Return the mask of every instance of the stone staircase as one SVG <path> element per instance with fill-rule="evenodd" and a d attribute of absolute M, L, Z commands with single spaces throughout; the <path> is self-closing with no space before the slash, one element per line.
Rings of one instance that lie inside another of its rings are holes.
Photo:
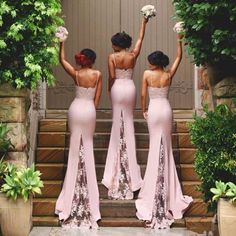
<path fill-rule="evenodd" d="M 36 168 L 42 172 L 42 179 L 45 181 L 42 195 L 35 196 L 33 204 L 33 222 L 35 226 L 59 226 L 58 217 L 54 215 L 55 203 L 60 192 L 65 174 L 68 154 L 69 134 L 65 111 L 61 112 L 52 111 L 47 113 L 46 118 L 41 120 L 39 125 L 37 151 L 36 152 Z M 187 127 L 187 123 L 192 116 L 192 111 L 174 111 L 173 133 L 172 138 L 174 154 L 177 170 L 182 186 L 184 194 L 194 197 L 194 202 L 185 214 L 183 219 L 176 221 L 172 227 L 184 227 L 199 232 L 210 229 L 212 216 L 206 212 L 206 206 L 201 198 L 201 193 L 196 190 L 200 183 L 194 170 L 193 165 L 195 149 L 191 143 Z M 99 223 L 100 226 L 143 226 L 142 222 L 137 220 L 135 216 L 135 209 L 134 200 L 117 201 L 107 200 L 107 189 L 100 183 L 103 175 L 104 167 L 111 128 L 111 111 L 97 111 L 97 117 L 96 131 L 94 139 L 96 170 L 100 195 L 100 207 L 102 219 Z M 135 111 L 135 125 L 137 153 L 137 158 L 141 168 L 142 175 L 144 175 L 147 159 L 149 140 L 147 126 L 146 122 L 142 118 L 140 111 Z"/>

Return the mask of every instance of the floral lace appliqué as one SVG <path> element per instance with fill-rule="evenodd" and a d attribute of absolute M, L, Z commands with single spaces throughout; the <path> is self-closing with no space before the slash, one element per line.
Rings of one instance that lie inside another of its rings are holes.
<path fill-rule="evenodd" d="M 85 164 L 84 159 L 84 149 L 83 144 L 81 138 L 81 143 L 79 153 L 79 159 L 77 176 L 74 195 L 73 199 L 72 204 L 71 212 L 69 218 L 62 222 L 62 227 L 67 228 L 97 228 L 97 223 L 93 221 L 90 208 L 88 192 L 87 181 Z"/>
<path fill-rule="evenodd" d="M 112 180 L 112 184 L 108 191 L 108 198 L 111 199 L 121 200 L 128 199 L 133 199 L 133 193 L 131 189 L 131 180 L 129 171 L 128 160 L 127 149 L 125 136 L 124 131 L 124 124 L 123 115 L 121 112 L 120 129 L 120 140 L 117 155 L 116 161 L 115 165 L 114 176 Z"/>
<path fill-rule="evenodd" d="M 159 229 L 169 228 L 169 227 L 174 221 L 172 216 L 170 212 L 168 212 L 167 205 L 167 191 L 164 177 L 165 165 L 165 158 L 164 147 L 162 142 L 161 140 L 160 150 L 160 154 L 158 172 L 154 201 L 154 204 L 152 214 L 152 218 L 151 222 L 148 223 L 147 226 L 152 228 Z"/>

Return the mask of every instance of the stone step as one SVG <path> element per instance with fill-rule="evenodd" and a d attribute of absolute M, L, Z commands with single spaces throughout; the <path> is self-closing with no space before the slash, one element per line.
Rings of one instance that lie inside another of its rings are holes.
<path fill-rule="evenodd" d="M 181 180 L 184 181 L 200 181 L 200 180 L 196 172 L 195 173 L 194 165 L 192 164 L 180 164 L 180 168 L 181 174 L 180 172 L 181 178 Z"/>
<path fill-rule="evenodd" d="M 59 132 L 41 132 L 39 133 L 38 134 L 38 147 L 68 147 L 69 145 L 69 137 L 70 137 L 69 133 Z M 190 140 L 190 137 L 188 133 L 179 133 L 177 134 L 172 134 L 172 144 L 173 148 L 192 148 L 194 147 Z M 108 148 L 110 136 L 110 134 L 100 133 L 96 133 L 94 136 L 94 148 Z M 149 135 L 147 134 L 139 133 L 135 135 L 136 141 L 136 147 L 139 148 L 148 148 L 149 146 Z"/>
<path fill-rule="evenodd" d="M 37 198 L 58 198 L 59 195 L 62 187 L 62 181 L 44 181 L 44 186 L 42 189 L 42 194 L 40 195 L 36 195 Z M 184 181 L 182 182 L 182 186 L 183 194 L 186 195 L 191 196 L 194 198 L 199 198 L 202 196 L 201 192 L 196 189 L 200 186 L 200 182 L 188 181 Z M 107 197 L 107 188 L 103 185 L 100 183 L 98 183 L 98 186 L 101 200 L 102 199 L 106 199 Z"/>
<path fill-rule="evenodd" d="M 208 232 L 212 230 L 212 223 L 213 217 L 211 216 L 207 217 L 185 217 L 186 228 L 189 230 L 196 232 L 200 234 L 201 234 L 205 231 L 206 232 Z"/>
<path fill-rule="evenodd" d="M 36 169 L 40 171 L 42 174 L 41 179 L 44 180 L 63 180 L 66 170 L 66 165 L 64 164 L 36 164 Z M 176 166 L 177 172 L 179 177 L 181 181 L 199 181 L 199 179 L 194 170 L 194 169 L 193 165 L 189 164 L 182 164 Z M 97 181 L 101 181 L 104 171 L 104 165 L 96 165 L 96 169 Z M 140 165 L 142 178 L 144 176 L 146 165 Z"/>
<path fill-rule="evenodd" d="M 36 162 L 39 163 L 67 163 L 68 155 L 68 148 L 56 147 L 53 148 L 49 147 L 40 147 L 42 148 L 37 148 L 36 155 Z M 194 161 L 194 157 L 196 150 L 191 148 L 182 148 L 180 149 L 173 149 L 174 158 L 176 164 L 192 164 Z M 105 164 L 107 153 L 107 149 L 101 148 L 100 149 L 96 149 L 94 150 L 95 160 L 96 164 Z M 146 164 L 147 162 L 148 152 L 148 148 L 144 149 L 137 149 L 137 160 L 139 164 Z"/>
<path fill-rule="evenodd" d="M 36 169 L 40 171 L 43 175 L 41 176 L 42 180 L 63 180 L 66 170 L 66 165 L 64 164 L 36 164 Z M 177 165 L 176 167 L 179 177 L 181 181 L 199 181 L 199 179 L 196 173 L 192 164 L 180 164 L 182 165 Z M 96 172 L 98 181 L 101 181 L 104 171 L 104 165 L 96 165 Z M 140 165 L 142 177 L 143 177 L 145 172 L 146 166 L 144 165 Z"/>
<path fill-rule="evenodd" d="M 173 115 L 174 119 L 192 119 L 195 112 L 195 110 L 187 109 L 189 110 L 180 110 L 174 109 L 173 111 Z M 66 119 L 67 117 L 68 110 L 46 110 L 46 118 L 49 119 Z M 111 119 L 112 117 L 112 111 L 111 109 L 103 110 L 99 109 L 96 113 L 97 113 L 96 115 L 97 119 Z M 134 118 L 137 119 L 143 119 L 143 115 L 141 110 L 137 109 L 135 110 L 134 111 Z"/>
<path fill-rule="evenodd" d="M 115 218 L 105 217 L 98 221 L 98 225 L 101 227 L 144 227 L 144 222 L 139 220 L 136 218 Z M 52 226 L 57 227 L 55 226 L 60 226 L 59 220 L 57 216 L 46 216 L 36 217 L 37 216 L 33 217 L 33 226 Z M 185 219 L 181 219 L 179 220 L 175 220 L 171 227 L 181 227 L 181 228 L 185 227 Z"/>
<path fill-rule="evenodd" d="M 105 199 L 100 201 L 100 207 L 102 218 L 104 217 L 121 218 L 136 218 L 135 200 L 109 200 Z M 41 198 L 37 198 L 33 199 L 33 216 L 54 216 L 55 207 L 56 199 L 52 198 L 47 198 L 39 199 Z M 205 204 L 202 199 L 194 199 L 193 203 L 191 205 L 187 211 L 186 210 L 185 217 L 186 217 L 195 216 L 193 217 L 213 216 L 207 212 L 206 204 Z"/>
<path fill-rule="evenodd" d="M 41 179 L 44 180 L 63 180 L 65 175 L 66 169 L 66 165 L 62 164 L 36 164 L 36 169 L 39 170 L 42 174 Z M 97 180 L 100 181 L 101 181 L 103 176 L 104 170 L 105 165 L 96 165 L 96 172 Z M 144 165 L 140 165 L 141 173 L 142 177 L 143 177 L 145 172 L 146 166 Z M 177 171 L 179 175 L 180 169 L 177 165 Z"/>
<path fill-rule="evenodd" d="M 39 123 L 39 132 L 69 132 L 68 123 L 69 122 L 65 119 L 41 119 Z M 112 123 L 112 119 L 97 119 L 96 124 L 96 128 L 95 132 L 102 133 L 107 133 L 111 132 Z M 191 120 L 175 120 L 174 119 L 173 124 L 172 132 L 177 133 L 187 133 L 188 131 L 188 122 L 191 122 Z M 138 133 L 148 133 L 148 129 L 147 122 L 143 119 L 135 119 L 134 122 L 135 131 Z"/>

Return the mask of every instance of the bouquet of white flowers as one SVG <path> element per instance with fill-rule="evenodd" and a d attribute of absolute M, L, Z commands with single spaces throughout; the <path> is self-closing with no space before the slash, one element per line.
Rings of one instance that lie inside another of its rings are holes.
<path fill-rule="evenodd" d="M 154 6 L 152 5 L 148 5 L 144 6 L 141 10 L 142 15 L 143 14 L 146 19 L 148 19 L 152 17 L 156 16 L 156 10 Z"/>
<path fill-rule="evenodd" d="M 67 38 L 68 36 L 68 32 L 66 28 L 62 26 L 59 26 L 56 31 L 55 36 L 58 38 L 60 42 L 64 42 Z"/>
<path fill-rule="evenodd" d="M 174 32 L 179 33 L 185 32 L 184 31 L 184 27 L 183 29 L 184 25 L 184 22 L 180 21 L 182 22 L 177 22 L 173 28 Z"/>

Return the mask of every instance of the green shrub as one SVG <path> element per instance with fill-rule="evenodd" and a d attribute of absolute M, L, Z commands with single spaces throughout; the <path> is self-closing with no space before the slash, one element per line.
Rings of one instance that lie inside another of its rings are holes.
<path fill-rule="evenodd" d="M 11 146 L 12 148 L 13 146 L 10 139 L 7 137 L 8 133 L 10 130 L 7 126 L 7 124 L 0 123 L 0 158 L 4 157 L 7 152 Z"/>
<path fill-rule="evenodd" d="M 184 22 L 185 34 L 185 40 L 189 54 L 194 55 L 194 62 L 198 65 L 203 64 L 214 64 L 218 62 L 236 60 L 236 0 L 172 0 L 176 11 L 176 15 L 178 19 Z"/>
<path fill-rule="evenodd" d="M 208 111 L 207 107 L 204 107 L 205 115 L 201 117 L 196 115 L 194 117 L 194 122 L 190 124 L 190 136 L 193 144 L 196 146 L 197 150 L 195 158 L 195 169 L 202 182 L 200 189 L 203 194 L 205 202 L 209 203 L 209 210 L 215 209 L 215 205 L 212 201 L 213 194 L 209 190 L 215 185 L 215 181 L 231 182 L 236 183 L 236 113 L 227 106 L 222 104 L 217 106 L 214 111 Z"/>
<path fill-rule="evenodd" d="M 2 0 L 0 6 L 0 83 L 3 83 L 7 82 L 18 88 L 35 88 L 40 80 L 46 81 L 48 85 L 54 85 L 55 79 L 52 73 L 52 66 L 58 64 L 58 44 L 54 36 L 55 30 L 57 26 L 63 24 L 62 18 L 58 15 L 61 11 L 61 5 L 59 0 L 10 0 L 6 1 Z"/>

